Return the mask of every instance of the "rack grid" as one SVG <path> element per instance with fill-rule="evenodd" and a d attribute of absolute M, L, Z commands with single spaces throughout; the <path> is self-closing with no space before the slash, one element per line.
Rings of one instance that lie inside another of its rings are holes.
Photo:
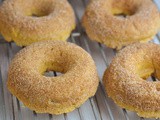
<path fill-rule="evenodd" d="M 88 52 L 93 58 L 96 64 L 98 72 L 100 79 L 99 86 L 95 96 L 94 96 L 89 99 L 82 105 L 80 107 L 69 113 L 60 115 L 42 114 L 38 114 L 24 106 L 22 102 L 18 101 L 16 97 L 11 95 L 7 89 L 6 85 L 8 68 L 10 62 L 14 55 L 21 49 L 23 48 L 16 46 L 14 42 L 8 43 L 2 38 L 4 37 L 0 37 L 0 120 L 157 120 L 155 119 L 150 119 L 142 118 L 138 117 L 136 113 L 123 109 L 119 107 L 114 103 L 112 99 L 108 98 L 107 94 L 105 92 L 102 82 L 102 77 L 105 70 L 108 66 L 115 55 L 116 51 L 101 44 L 94 41 L 91 41 L 87 36 L 81 25 L 81 19 L 84 12 L 85 8 L 88 3 L 89 0 L 69 0 L 69 1 L 73 8 L 75 12 L 76 18 L 77 27 L 76 28 L 72 33 L 68 41 L 76 44 L 80 46 Z M 160 44 L 160 32 L 159 32 L 152 41 L 153 42 L 159 44 Z M 160 11 L 160 0 L 154 0 L 155 3 L 159 9 Z M 53 72 L 48 73 L 55 76 L 59 73 Z"/>

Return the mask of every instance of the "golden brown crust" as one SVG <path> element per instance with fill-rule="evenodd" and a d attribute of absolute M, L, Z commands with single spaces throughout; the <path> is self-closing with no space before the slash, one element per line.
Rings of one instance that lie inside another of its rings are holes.
<path fill-rule="evenodd" d="M 155 76 L 156 78 L 160 79 L 160 46 L 152 43 L 137 43 L 132 45 L 128 46 L 119 52 L 113 60 L 109 67 L 105 72 L 103 78 L 104 85 L 108 94 L 108 96 L 112 98 L 118 105 L 124 108 L 134 111 L 136 111 L 139 116 L 144 117 L 154 117 L 159 118 L 160 116 L 160 85 L 159 81 L 152 82 L 144 80 L 147 78 L 151 75 Z"/>
<path fill-rule="evenodd" d="M 28 45 L 34 42 L 45 40 L 66 40 L 69 36 L 71 32 L 75 27 L 75 18 L 73 10 L 67 0 L 5 0 L 1 6 L 0 7 L 0 31 L 7 41 L 11 41 L 11 40 L 15 41 L 17 45 L 24 46 Z M 33 17 L 32 15 L 41 16 L 39 17 Z"/>
<path fill-rule="evenodd" d="M 21 50 L 14 58 L 11 63 L 9 68 L 7 86 L 10 92 L 14 95 L 20 100 L 24 103 L 24 105 L 35 111 L 39 113 L 44 113 L 59 114 L 69 112 L 80 106 L 83 103 L 90 97 L 94 95 L 96 91 L 99 82 L 95 64 L 93 60 L 89 54 L 79 47 L 74 44 L 60 41 L 45 41 L 41 42 L 37 42 Z M 51 70 L 56 71 L 63 73 L 63 75 L 55 77 L 47 77 L 42 74 L 47 70 Z"/>
<path fill-rule="evenodd" d="M 87 7 L 84 15 L 82 21 L 82 23 L 87 33 L 90 38 L 104 44 L 109 47 L 113 48 L 117 48 L 119 49 L 123 46 L 125 46 L 129 44 L 141 41 L 146 41 L 151 40 L 151 39 L 157 32 L 160 27 L 160 16 L 155 4 L 150 0 L 92 0 L 88 6 Z M 127 14 L 129 15 L 125 18 L 117 17 L 113 15 L 115 14 L 119 14 L 121 13 Z"/>

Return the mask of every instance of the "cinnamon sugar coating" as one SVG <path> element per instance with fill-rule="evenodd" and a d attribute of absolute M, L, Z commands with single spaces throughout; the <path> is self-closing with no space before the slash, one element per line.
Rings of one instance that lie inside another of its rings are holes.
<path fill-rule="evenodd" d="M 158 79 L 160 79 L 160 45 L 159 45 L 152 43 L 137 43 L 132 45 L 128 46 L 120 51 L 113 60 L 112 62 L 105 72 L 103 78 L 104 85 L 106 89 L 106 91 L 109 97 L 111 97 L 114 101 L 116 103 L 120 106 L 129 110 L 137 112 L 138 115 L 142 117 L 149 117 L 160 118 L 160 82 L 158 81 L 151 82 L 146 80 L 149 76 L 153 76 L 157 78 Z"/>
<path fill-rule="evenodd" d="M 82 20 L 82 24 L 84 27 L 88 36 L 90 37 L 90 39 L 104 44 L 109 47 L 119 49 L 123 46 L 137 42 L 145 42 L 151 40 L 153 37 L 157 32 L 160 27 L 160 14 L 156 6 L 153 2 L 152 0 L 91 0 L 85 11 L 85 13 Z M 126 16 L 125 18 L 116 16 L 118 14 L 125 14 Z"/>
<path fill-rule="evenodd" d="M 69 112 L 80 106 L 82 104 L 90 97 L 94 95 L 96 91 L 98 86 L 99 80 L 97 73 L 95 64 L 93 60 L 89 54 L 81 48 L 74 44 L 61 41 L 44 41 L 42 42 L 38 42 L 31 45 L 23 49 L 17 53 L 11 63 L 9 68 L 7 86 L 10 92 L 14 95 L 21 101 L 29 108 L 36 111 L 37 113 L 41 113 L 60 114 Z M 42 74 L 46 71 L 55 71 L 63 73 L 62 75 L 55 77 L 47 77 Z"/>
<path fill-rule="evenodd" d="M 61 40 L 66 41 L 69 36 L 71 32 L 75 27 L 75 19 L 74 12 L 71 6 L 68 2 L 67 0 L 5 0 L 0 7 L 0 31 L 6 41 L 11 42 L 9 41 L 14 41 L 17 45 L 22 46 L 26 46 L 31 44 L 32 43 L 45 40 Z"/>

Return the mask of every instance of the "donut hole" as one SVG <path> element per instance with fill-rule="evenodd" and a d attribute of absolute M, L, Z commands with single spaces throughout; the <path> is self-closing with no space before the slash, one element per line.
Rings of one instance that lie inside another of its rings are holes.
<path fill-rule="evenodd" d="M 114 16 L 124 18 L 128 17 L 127 16 L 127 15 L 123 13 L 118 13 L 120 14 L 114 14 Z"/>
<path fill-rule="evenodd" d="M 123 18 L 129 17 L 127 16 L 131 16 L 135 13 L 131 11 L 119 11 L 121 10 L 115 12 L 112 14 L 116 17 Z"/>
<path fill-rule="evenodd" d="M 54 71 L 47 71 L 43 73 L 43 76 L 50 77 L 54 77 L 55 76 L 53 72 Z"/>
<path fill-rule="evenodd" d="M 38 74 L 39 72 L 42 76 L 51 77 L 56 77 L 64 75 L 70 70 L 71 70 L 74 65 L 78 63 L 76 63 L 76 60 L 73 60 L 75 59 L 70 56 L 72 55 L 67 55 L 71 53 L 62 52 L 62 51 L 58 49 L 58 50 L 51 47 L 51 49 L 46 52 L 45 53 L 47 57 L 48 60 L 46 60 L 46 58 L 39 63 L 41 63 L 38 67 Z"/>
<path fill-rule="evenodd" d="M 64 73 L 53 71 L 45 71 L 43 74 L 43 76 L 48 77 L 55 77 L 60 76 Z"/>
<path fill-rule="evenodd" d="M 133 0 L 127 0 L 127 3 L 126 0 L 119 0 L 121 1 L 117 0 L 114 0 L 112 4 L 111 10 L 112 8 L 112 13 L 115 17 L 126 18 L 126 17 L 134 15 L 136 11 L 138 5 L 133 2 Z"/>
<path fill-rule="evenodd" d="M 149 75 L 149 77 L 145 79 L 144 77 L 143 79 L 150 82 L 154 82 L 151 75 L 150 77 Z"/>
<path fill-rule="evenodd" d="M 36 17 L 43 17 L 48 16 L 51 12 L 52 11 L 50 7 L 42 9 L 41 8 L 37 9 L 34 9 L 34 10 L 30 12 L 31 13 L 26 16 Z"/>
<path fill-rule="evenodd" d="M 36 17 L 42 17 L 50 15 L 48 14 L 37 14 L 33 13 L 30 15 L 27 16 Z"/>
<path fill-rule="evenodd" d="M 51 13 L 53 12 L 55 3 L 53 1 L 49 0 L 44 0 L 46 1 L 42 0 L 29 0 L 26 4 L 25 0 L 24 2 L 17 3 L 17 6 L 20 12 L 26 16 L 35 17 L 42 17 L 47 16 Z"/>
<path fill-rule="evenodd" d="M 153 74 L 151 75 L 147 78 L 145 79 L 144 77 L 143 79 L 150 82 L 155 82 L 159 80 L 155 77 L 154 76 Z"/>
<path fill-rule="evenodd" d="M 159 66 L 157 65 L 155 66 L 152 60 L 147 60 L 147 58 L 144 58 L 144 61 L 139 63 L 137 66 L 137 68 L 136 72 L 142 79 L 150 82 L 154 82 L 159 81 L 159 76 L 157 76 L 159 73 L 158 74 L 159 70 L 156 66 Z"/>
<path fill-rule="evenodd" d="M 44 63 L 44 65 L 41 65 L 46 67 L 42 67 L 40 71 L 41 71 L 40 74 L 41 72 L 43 76 L 48 77 L 57 77 L 62 75 L 66 73 L 67 69 L 67 67 L 64 67 L 66 66 L 62 63 L 49 62 L 45 62 L 47 63 Z M 63 65 L 60 65 L 61 64 Z"/>
<path fill-rule="evenodd" d="M 145 62 L 147 63 L 143 62 L 141 64 L 140 62 L 137 66 L 137 68 L 136 72 L 142 79 L 147 80 L 151 79 L 151 75 L 152 76 L 154 72 L 154 67 L 153 69 L 152 63 L 149 63 Z"/>

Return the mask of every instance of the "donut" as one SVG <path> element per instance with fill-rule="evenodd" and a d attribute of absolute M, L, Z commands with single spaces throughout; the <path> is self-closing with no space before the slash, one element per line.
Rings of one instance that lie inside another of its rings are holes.
<path fill-rule="evenodd" d="M 126 46 L 133 43 L 140 42 L 145 42 L 151 40 L 157 32 L 160 27 L 160 15 L 156 6 L 152 1 L 153 0 L 92 0 L 87 7 L 83 16 L 82 23 L 83 27 L 85 28 L 86 32 L 90 39 L 102 43 L 111 48 L 121 49 L 124 46 Z M 121 17 L 117 15 L 123 14 L 126 17 Z"/>
<path fill-rule="evenodd" d="M 41 41 L 32 44 L 26 47 L 16 54 L 10 65 L 8 73 L 8 77 L 7 86 L 10 92 L 14 95 L 21 101 L 25 104 L 24 105 L 38 113 L 60 114 L 69 112 L 80 106 L 82 104 L 90 97 L 94 95 L 96 91 L 98 86 L 99 80 L 96 69 L 95 63 L 91 57 L 86 51 L 79 47 L 74 44 L 61 41 Z M 55 77 L 48 77 L 43 74 L 46 71 L 54 71 L 61 72 L 62 75 Z"/>
<path fill-rule="evenodd" d="M 158 81 L 150 81 L 146 80 L 149 76 L 153 76 L 157 78 L 158 79 L 160 79 L 160 45 L 159 45 L 152 43 L 136 43 L 132 45 L 130 45 L 120 51 L 113 60 L 110 65 L 105 72 L 103 78 L 103 82 L 107 93 L 109 97 L 111 97 L 114 101 L 116 103 L 121 107 L 133 111 L 137 112 L 138 116 L 150 118 L 152 117 L 156 118 L 160 118 L 160 82 Z"/>
<path fill-rule="evenodd" d="M 73 10 L 67 0 L 5 0 L 1 6 L 0 7 L 0 31 L 5 40 L 9 42 L 13 40 L 17 45 L 22 46 L 26 46 L 31 44 L 32 43 L 44 40 L 61 40 L 65 41 L 69 36 L 71 32 L 75 27 L 75 18 Z"/>

